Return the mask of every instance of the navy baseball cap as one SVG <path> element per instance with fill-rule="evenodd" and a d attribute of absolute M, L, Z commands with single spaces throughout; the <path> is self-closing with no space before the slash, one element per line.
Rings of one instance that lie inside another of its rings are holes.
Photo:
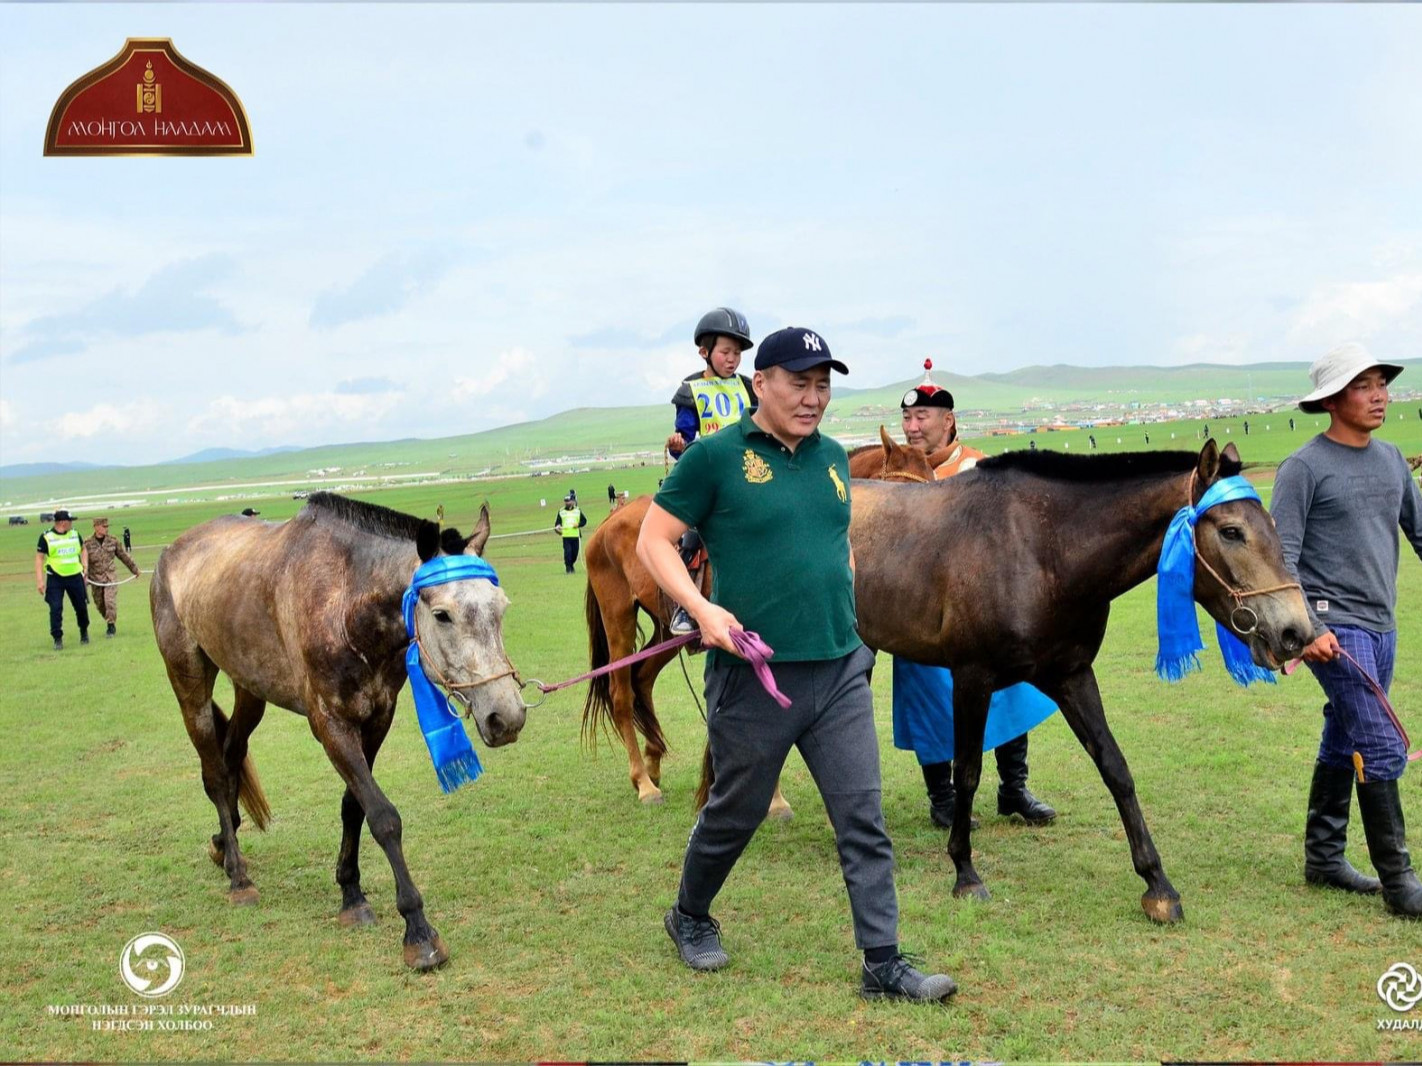
<path fill-rule="evenodd" d="M 847 367 L 840 361 L 833 359 L 828 345 L 814 330 L 798 327 L 788 327 L 770 334 L 761 341 L 754 363 L 755 370 L 764 370 L 773 366 L 781 366 L 792 372 L 798 372 L 827 363 L 833 370 L 843 374 L 848 374 Z"/>

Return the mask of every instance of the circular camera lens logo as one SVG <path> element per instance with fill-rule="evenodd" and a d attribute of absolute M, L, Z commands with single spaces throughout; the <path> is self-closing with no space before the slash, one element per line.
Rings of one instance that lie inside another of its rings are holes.
<path fill-rule="evenodd" d="M 1422 1000 L 1422 975 L 1408 963 L 1397 961 L 1380 978 L 1377 984 L 1377 991 L 1380 998 L 1393 1010 L 1400 1013 L 1409 1011 Z"/>
<path fill-rule="evenodd" d="M 139 935 L 130 940 L 124 948 L 120 960 L 120 974 L 126 985 L 136 994 L 146 997 L 159 997 L 167 994 L 177 987 L 183 976 L 185 968 L 184 955 L 176 942 L 163 934 L 150 932 Z"/>

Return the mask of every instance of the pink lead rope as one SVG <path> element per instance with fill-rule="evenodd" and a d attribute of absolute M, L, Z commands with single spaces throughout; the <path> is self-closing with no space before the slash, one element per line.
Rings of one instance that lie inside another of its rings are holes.
<path fill-rule="evenodd" d="M 748 661 L 766 692 L 785 710 L 791 705 L 791 700 L 778 689 L 768 663 L 775 653 L 755 632 L 733 629 L 730 636 L 738 654 Z M 548 686 L 537 679 L 529 679 L 545 695 L 631 665 L 663 652 L 682 647 L 700 638 L 698 630 L 656 644 L 571 679 Z"/>
<path fill-rule="evenodd" d="M 1411 748 L 1410 740 L 1381 685 L 1347 650 L 1340 647 L 1339 651 L 1354 667 L 1362 676 L 1381 703 L 1402 739 L 1405 750 Z M 1296 659 L 1283 666 L 1283 673 L 1287 676 L 1296 671 L 1303 661 Z M 1410 762 L 1422 759 L 1422 748 L 1407 754 L 1406 759 Z"/>
<path fill-rule="evenodd" d="M 738 653 L 750 663 L 758 680 L 767 693 L 783 709 L 788 709 L 792 703 L 791 699 L 779 690 L 767 661 L 774 656 L 774 652 L 755 632 L 733 629 L 728 632 Z"/>

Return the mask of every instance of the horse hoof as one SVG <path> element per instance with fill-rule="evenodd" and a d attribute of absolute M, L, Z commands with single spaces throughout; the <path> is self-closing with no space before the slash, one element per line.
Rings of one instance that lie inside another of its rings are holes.
<path fill-rule="evenodd" d="M 259 896 L 257 888 L 251 884 L 245 887 L 229 890 L 229 902 L 235 906 L 250 906 L 258 903 Z"/>
<path fill-rule="evenodd" d="M 991 901 L 991 896 L 985 885 L 980 883 L 954 885 L 953 894 L 954 898 L 962 898 L 969 897 L 984 901 Z"/>
<path fill-rule="evenodd" d="M 376 917 L 368 902 L 363 901 L 344 909 L 338 914 L 338 920 L 342 926 L 347 927 L 365 926 L 376 923 Z"/>
<path fill-rule="evenodd" d="M 779 822 L 786 823 L 791 822 L 794 818 L 794 812 L 789 806 L 781 808 L 771 808 L 767 814 L 767 819 Z"/>
<path fill-rule="evenodd" d="M 1178 898 L 1160 897 L 1152 897 L 1144 894 L 1140 902 L 1146 915 L 1154 922 L 1161 924 L 1170 924 L 1184 921 L 1183 909 Z"/>
<path fill-rule="evenodd" d="M 209 840 L 208 845 L 208 853 L 210 860 L 217 866 L 222 868 L 225 864 L 225 851 L 215 843 Z"/>
<path fill-rule="evenodd" d="M 448 959 L 448 952 L 441 938 L 436 934 L 431 941 L 414 944 L 406 944 L 403 949 L 405 962 L 407 966 L 418 971 L 428 971 L 443 965 Z"/>
<path fill-rule="evenodd" d="M 664 795 L 658 790 L 639 796 L 639 802 L 644 805 L 661 805 L 665 803 Z"/>

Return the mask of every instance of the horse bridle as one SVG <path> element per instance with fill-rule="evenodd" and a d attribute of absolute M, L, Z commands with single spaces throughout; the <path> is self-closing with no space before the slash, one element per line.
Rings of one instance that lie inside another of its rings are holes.
<path fill-rule="evenodd" d="M 415 634 L 412 642 L 418 649 L 422 660 L 433 673 L 441 686 L 464 707 L 466 716 L 472 709 L 472 698 L 462 690 L 472 689 L 511 676 L 518 685 L 521 691 L 530 684 L 522 679 L 501 644 L 500 649 L 508 669 L 495 674 L 479 677 L 472 681 L 460 683 L 453 683 L 445 677 L 424 648 L 420 638 L 418 619 L 418 612 L 414 619 Z M 527 709 L 535 708 L 541 705 L 546 697 L 540 696 L 539 700 L 532 705 L 523 700 L 523 706 Z"/>
<path fill-rule="evenodd" d="M 898 481 L 926 483 L 932 479 L 905 470 L 890 472 L 889 467 L 889 462 L 886 455 L 878 480 L 887 481 Z"/>
<path fill-rule="evenodd" d="M 1259 620 L 1256 612 L 1243 602 L 1246 598 L 1279 592 L 1289 589 L 1299 589 L 1302 594 L 1302 588 L 1299 582 L 1285 583 L 1271 587 L 1256 589 L 1241 589 L 1232 585 L 1212 567 L 1200 552 L 1197 537 L 1194 546 L 1195 558 L 1204 568 L 1234 600 L 1235 604 L 1229 615 L 1230 627 L 1242 636 L 1248 636 L 1257 632 Z M 1195 483 L 1196 471 L 1192 469 L 1187 490 L 1187 506 L 1194 508 L 1193 488 Z M 1248 628 L 1241 627 L 1235 617 L 1242 612 L 1246 613 L 1253 619 Z"/>

